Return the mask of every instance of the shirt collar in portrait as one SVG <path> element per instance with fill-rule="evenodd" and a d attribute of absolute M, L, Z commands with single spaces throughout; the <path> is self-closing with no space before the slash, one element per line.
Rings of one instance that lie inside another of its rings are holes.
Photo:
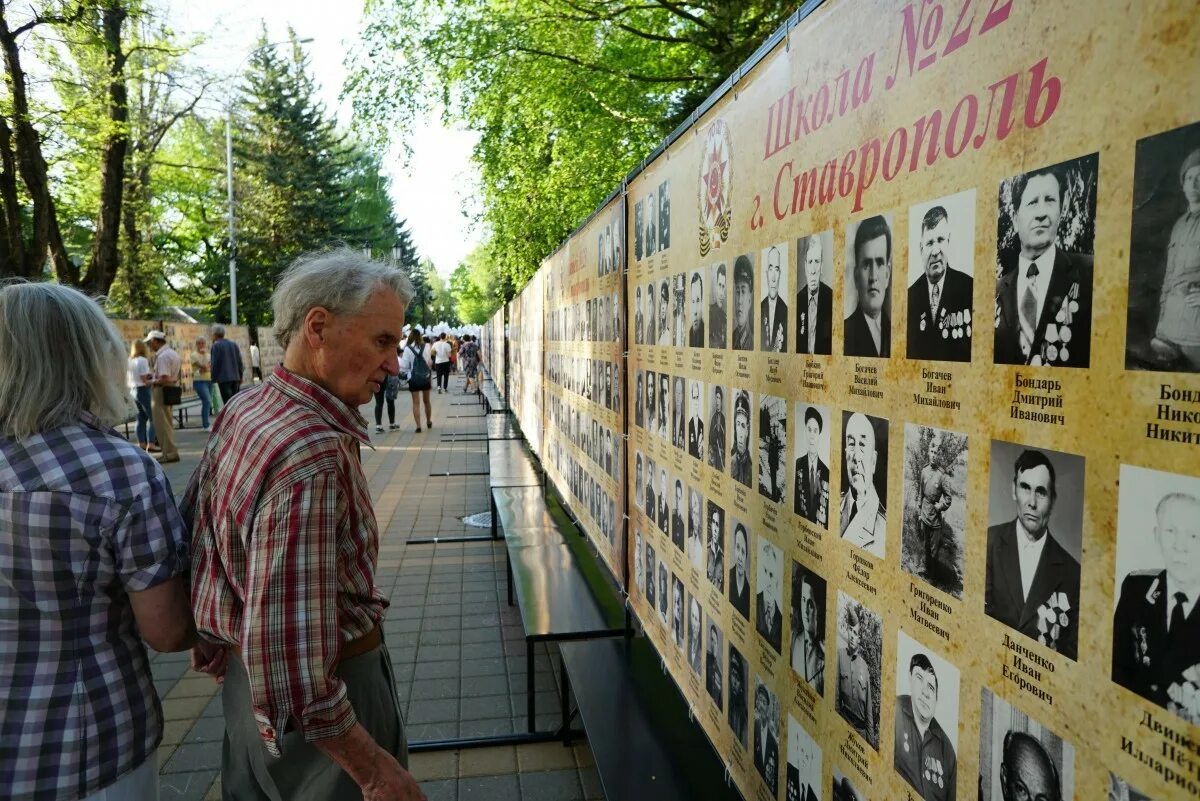
<path fill-rule="evenodd" d="M 863 317 L 873 341 L 877 354 L 881 349 L 881 321 L 880 317 L 872 317 L 864 313 Z"/>
<path fill-rule="evenodd" d="M 1195 589 L 1187 590 L 1172 582 L 1169 572 L 1164 573 L 1166 594 L 1166 608 L 1165 612 L 1168 628 L 1169 628 L 1171 616 L 1175 605 L 1175 593 L 1180 592 L 1185 592 L 1187 599 L 1182 608 L 1183 616 L 1185 621 L 1191 613 L 1200 597 L 1200 592 Z"/>
<path fill-rule="evenodd" d="M 946 276 L 945 270 L 938 281 L 931 281 L 927 279 L 927 288 L 930 307 L 933 317 L 936 319 L 938 312 L 938 306 L 934 306 L 934 300 L 935 290 L 938 297 L 939 307 L 943 299 L 942 297 Z"/>
<path fill-rule="evenodd" d="M 1036 540 L 1031 542 L 1019 520 L 1014 522 L 1016 529 L 1016 538 L 1023 591 L 1024 597 L 1027 598 L 1042 554 L 1049 536 L 1049 530 Z"/>
<path fill-rule="evenodd" d="M 334 428 L 352 437 L 369 448 L 371 444 L 367 431 L 367 422 L 358 411 L 349 407 L 327 390 L 312 381 L 278 366 L 275 371 L 268 379 L 268 383 L 288 397 L 317 411 L 320 416 Z"/>
<path fill-rule="evenodd" d="M 1037 268 L 1035 296 L 1037 301 L 1037 315 L 1040 319 L 1050 284 L 1056 255 L 1056 245 L 1052 244 L 1046 251 L 1032 261 L 1022 254 L 1018 256 L 1017 294 L 1018 305 L 1023 297 L 1026 289 L 1032 279 L 1028 276 L 1029 266 L 1036 264 Z"/>

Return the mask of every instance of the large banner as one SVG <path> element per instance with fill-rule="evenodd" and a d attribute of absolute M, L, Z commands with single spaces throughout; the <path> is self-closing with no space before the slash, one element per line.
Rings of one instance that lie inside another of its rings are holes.
<path fill-rule="evenodd" d="M 624 520 L 624 402 L 623 397 L 624 322 L 622 290 L 624 278 L 624 203 L 620 196 L 606 206 L 542 266 L 546 289 L 545 465 L 549 477 L 568 504 L 616 578 L 623 583 L 626 575 Z"/>
<path fill-rule="evenodd" d="M 1200 111 L 1200 16 L 1193 1 L 858 0 L 822 4 L 628 185 L 627 204 L 632 585 L 631 604 L 745 797 L 753 799 L 1159 799 L 1200 798 Z"/>
<path fill-rule="evenodd" d="M 509 331 L 510 344 L 509 357 L 509 392 L 511 396 L 507 400 L 535 456 L 542 460 L 543 390 L 543 345 L 545 270 L 541 268 L 509 305 L 510 314 Z"/>

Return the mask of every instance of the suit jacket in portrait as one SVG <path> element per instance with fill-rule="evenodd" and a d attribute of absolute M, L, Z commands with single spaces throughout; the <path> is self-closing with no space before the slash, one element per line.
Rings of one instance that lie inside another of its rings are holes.
<path fill-rule="evenodd" d="M 740 590 L 738 589 L 736 579 L 736 565 L 729 570 L 729 595 L 731 603 L 744 619 L 749 620 L 749 588 L 750 586 L 748 573 Z"/>
<path fill-rule="evenodd" d="M 875 357 L 886 358 L 890 357 L 890 319 L 886 312 L 881 312 L 880 321 L 880 346 L 877 350 L 865 317 L 861 309 L 856 309 L 845 319 L 844 340 L 844 355 L 860 357 Z"/>
<path fill-rule="evenodd" d="M 708 346 L 712 348 L 726 348 L 726 336 L 727 320 L 725 308 L 714 303 L 709 305 L 708 332 L 709 339 Z"/>
<path fill-rule="evenodd" d="M 685 537 L 683 516 L 678 513 L 674 513 L 671 517 L 671 533 L 672 541 L 680 550 L 684 550 L 684 541 Z"/>
<path fill-rule="evenodd" d="M 960 271 L 948 267 L 942 282 L 942 292 L 936 314 L 930 309 L 929 282 L 924 273 L 908 288 L 907 355 L 910 359 L 970 362 L 975 322 L 973 308 L 973 278 Z"/>
<path fill-rule="evenodd" d="M 708 463 L 717 470 L 724 470 L 724 455 L 726 439 L 725 417 L 723 412 L 717 411 L 710 419 L 708 446 Z"/>
<path fill-rule="evenodd" d="M 777 603 L 773 614 L 768 613 L 763 593 L 759 592 L 756 596 L 756 603 L 755 614 L 757 631 L 769 643 L 776 653 L 780 653 L 782 641 L 782 616 L 780 607 Z"/>
<path fill-rule="evenodd" d="M 1195 604 L 1184 620 L 1183 630 L 1169 637 L 1167 631 L 1169 615 L 1175 601 L 1169 594 L 1166 571 L 1137 571 L 1126 576 L 1121 585 L 1120 596 L 1114 615 L 1112 674 L 1113 680 L 1159 706 L 1168 708 L 1168 687 L 1181 682 L 1184 671 L 1200 664 L 1200 603 Z"/>
<path fill-rule="evenodd" d="M 756 720 L 754 726 L 754 741 L 752 745 L 754 750 L 754 765 L 767 784 L 770 789 L 772 797 L 777 796 L 778 774 L 778 743 L 776 737 Z"/>
<path fill-rule="evenodd" d="M 1038 640 L 1040 635 L 1038 609 L 1058 593 L 1064 593 L 1070 608 L 1066 611 L 1067 625 L 1061 626 L 1057 643 L 1045 643 L 1072 660 L 1076 660 L 1079 628 L 1080 565 L 1055 539 L 1049 530 L 1045 535 L 1047 539 L 1026 600 L 1023 596 L 1017 541 L 1017 523 L 1015 519 L 1006 523 L 989 527 L 986 569 L 985 610 L 987 614 L 1032 639 Z"/>
<path fill-rule="evenodd" d="M 1002 263 L 1003 271 L 996 288 L 995 333 L 994 362 L 998 364 L 1033 364 L 1035 358 L 1042 364 L 1051 366 L 1088 367 L 1090 363 L 1090 346 L 1093 258 L 1089 255 L 1056 250 L 1050 282 L 1028 358 L 1021 350 L 1019 304 L 1017 296 L 1019 257 L 1013 252 Z M 1073 304 L 1077 306 L 1065 326 L 1070 335 L 1063 334 L 1064 323 L 1058 319 L 1065 303 L 1068 308 Z M 1067 358 L 1063 358 L 1063 340 L 1070 337 L 1066 344 Z"/>
<path fill-rule="evenodd" d="M 693 457 L 699 459 L 703 459 L 704 435 L 704 426 L 702 421 L 698 418 L 691 418 L 688 422 L 688 453 Z"/>
<path fill-rule="evenodd" d="M 817 294 L 817 307 L 816 330 L 813 349 L 811 353 L 829 355 L 832 351 L 832 326 L 833 304 L 832 289 L 823 283 L 819 283 Z M 808 332 L 813 323 L 809 314 L 809 293 L 806 285 L 796 296 L 796 353 L 810 353 L 808 349 Z"/>
<path fill-rule="evenodd" d="M 794 488 L 794 510 L 796 514 L 822 527 L 827 527 L 828 515 L 828 500 L 829 468 L 818 456 L 816 460 L 817 485 L 812 487 L 809 457 L 807 453 L 796 461 Z"/>
<path fill-rule="evenodd" d="M 693 347 L 702 348 L 706 346 L 705 325 L 704 321 L 700 320 L 689 327 L 688 336 L 688 346 Z"/>
<path fill-rule="evenodd" d="M 785 793 L 785 799 L 789 800 L 794 798 L 798 801 L 817 801 L 817 797 L 811 785 L 809 785 L 801 789 L 798 772 L 797 768 L 789 763 L 786 768 Z"/>
<path fill-rule="evenodd" d="M 769 298 L 764 298 L 760 304 L 761 321 L 760 326 L 760 348 L 765 351 L 775 351 L 776 340 L 780 339 L 782 343 L 778 352 L 788 353 L 788 308 L 782 296 L 777 296 L 774 324 L 774 328 L 770 330 L 771 322 L 769 316 Z"/>

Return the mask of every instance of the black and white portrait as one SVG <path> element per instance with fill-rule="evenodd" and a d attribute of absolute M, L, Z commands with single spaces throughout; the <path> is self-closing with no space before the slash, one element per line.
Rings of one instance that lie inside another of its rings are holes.
<path fill-rule="evenodd" d="M 673 489 L 670 516 L 670 535 L 673 543 L 680 551 L 684 550 L 685 542 L 684 493 L 682 479 L 676 476 L 673 481 Z"/>
<path fill-rule="evenodd" d="M 1080 563 L 1084 498 L 1084 457 L 993 440 L 991 450 L 985 596 L 985 613 L 1016 631 L 1075 661 L 1079 632 Z"/>
<path fill-rule="evenodd" d="M 635 402 L 635 425 L 639 428 L 645 428 L 645 375 L 643 370 L 637 369 L 635 379 L 636 383 Z"/>
<path fill-rule="evenodd" d="M 657 212 L 658 202 L 656 193 L 652 190 L 644 199 L 645 210 L 644 215 L 644 243 L 645 247 L 644 254 L 648 257 L 658 252 L 658 216 Z"/>
<path fill-rule="evenodd" d="M 754 766 L 765 782 L 770 791 L 772 798 L 777 797 L 779 768 L 779 734 L 781 709 L 776 695 L 757 673 L 755 677 L 754 705 L 755 709 L 753 745 Z"/>
<path fill-rule="evenodd" d="M 795 441 L 793 495 L 793 512 L 823 530 L 828 528 L 830 483 L 829 457 L 831 442 L 830 425 L 832 421 L 828 407 L 799 402 L 794 406 L 794 417 L 799 427 Z"/>
<path fill-rule="evenodd" d="M 686 429 L 685 404 L 687 400 L 686 380 L 681 376 L 674 376 L 671 397 L 671 425 L 672 445 L 681 450 L 685 449 Z"/>
<path fill-rule="evenodd" d="M 793 561 L 791 565 L 791 638 L 790 663 L 792 671 L 819 695 L 823 696 L 826 658 L 825 631 L 826 584 L 824 579 L 805 566 Z"/>
<path fill-rule="evenodd" d="M 645 595 L 648 607 L 652 613 L 656 608 L 656 601 L 657 597 L 656 588 L 656 558 L 655 549 L 648 540 L 645 545 L 646 578 L 645 589 Z"/>
<path fill-rule="evenodd" d="M 786 494 L 787 450 L 787 403 L 785 399 L 762 394 L 760 398 L 759 412 L 758 469 L 758 490 L 761 495 L 776 503 L 784 503 Z"/>
<path fill-rule="evenodd" d="M 750 445 L 751 425 L 751 394 L 748 390 L 737 389 L 733 391 L 733 438 L 730 454 L 730 471 L 733 479 L 747 487 L 751 486 L 752 469 Z"/>
<path fill-rule="evenodd" d="M 842 492 L 840 500 L 839 523 L 841 538 L 877 557 L 884 557 L 886 542 L 886 519 L 888 432 L 888 420 L 856 412 L 844 411 L 843 416 Z"/>
<path fill-rule="evenodd" d="M 693 487 L 688 487 L 687 553 L 689 561 L 698 572 L 705 570 L 705 553 L 704 538 L 705 534 L 704 507 L 703 499 L 699 491 Z"/>
<path fill-rule="evenodd" d="M 706 691 L 718 710 L 723 710 L 723 699 L 724 673 L 723 668 L 724 646 L 724 639 L 718 619 L 709 614 L 706 618 L 707 637 L 705 645 L 705 683 Z"/>
<path fill-rule="evenodd" d="M 723 593 L 725 584 L 725 516 L 724 509 L 711 500 L 707 504 L 705 515 L 706 528 L 705 569 L 707 579 L 718 592 Z"/>
<path fill-rule="evenodd" d="M 662 181 L 658 188 L 658 230 L 659 236 L 658 251 L 664 251 L 670 247 L 671 215 L 670 181 Z"/>
<path fill-rule="evenodd" d="M 688 665 L 696 676 L 700 676 L 702 669 L 702 657 L 703 635 L 702 627 L 703 617 L 699 600 L 694 594 L 689 594 L 688 602 L 687 647 L 687 655 Z"/>
<path fill-rule="evenodd" d="M 658 422 L 658 436 L 665 441 L 667 440 L 670 421 L 670 416 L 668 412 L 668 405 L 671 392 L 671 381 L 670 376 L 665 373 L 659 373 L 658 402 L 658 410 L 657 414 Z"/>
<path fill-rule="evenodd" d="M 727 344 L 728 302 L 728 282 L 727 267 L 725 262 L 717 262 L 710 266 L 709 295 L 709 305 L 707 326 L 708 330 L 708 347 L 716 349 L 724 349 Z"/>
<path fill-rule="evenodd" d="M 1112 671 L 1113 681 L 1195 726 L 1200 724 L 1200 555 L 1200 478 L 1122 464 L 1120 469 Z"/>
<path fill-rule="evenodd" d="M 1107 801 L 1156 801 L 1152 797 L 1142 792 L 1133 786 L 1127 781 L 1110 771 Z"/>
<path fill-rule="evenodd" d="M 980 722 L 979 781 L 979 801 L 1023 801 L 1028 798 L 1049 801 L 1071 801 L 1074 797 L 1074 750 L 1072 745 L 985 687 L 981 691 L 982 701 Z"/>
<path fill-rule="evenodd" d="M 832 774 L 832 782 L 831 793 L 832 801 L 866 801 L 864 796 L 860 794 L 848 777 L 844 775 L 839 766 L 835 762 Z"/>
<path fill-rule="evenodd" d="M 688 319 L 687 346 L 694 348 L 704 348 L 707 344 L 705 325 L 705 278 L 702 270 L 695 270 L 688 275 L 687 294 L 687 311 Z"/>
<path fill-rule="evenodd" d="M 732 561 L 729 572 L 729 596 L 732 606 L 745 620 L 749 620 L 751 567 L 750 544 L 750 532 L 746 524 L 732 517 L 729 527 L 732 551 Z"/>
<path fill-rule="evenodd" d="M 665 467 L 659 467 L 659 480 L 657 518 L 658 525 L 661 532 L 669 535 L 670 531 L 670 491 L 668 485 L 668 476 Z"/>
<path fill-rule="evenodd" d="M 896 658 L 896 696 L 893 757 L 895 769 L 923 801 L 954 801 L 957 791 L 957 758 L 960 676 L 957 668 L 939 655 L 900 631 L 898 635 Z"/>
<path fill-rule="evenodd" d="M 721 385 L 715 383 L 710 386 L 708 397 L 708 422 L 706 451 L 708 464 L 719 471 L 724 471 L 727 440 L 726 389 Z"/>
<path fill-rule="evenodd" d="M 974 328 L 973 285 L 973 269 L 976 193 L 974 188 L 954 195 L 914 205 L 909 210 L 909 249 L 907 287 L 907 355 L 909 359 L 963 362 L 971 361 Z"/>
<path fill-rule="evenodd" d="M 634 345 L 640 345 L 644 343 L 645 327 L 645 318 L 644 311 L 643 290 L 642 286 L 638 285 L 635 290 L 634 313 Z"/>
<path fill-rule="evenodd" d="M 644 481 L 643 456 L 640 450 L 635 453 L 635 499 L 640 499 L 644 497 Z"/>
<path fill-rule="evenodd" d="M 684 618 L 685 612 L 685 596 L 683 583 L 678 575 L 673 575 L 671 582 L 671 595 L 672 605 L 671 612 L 672 616 L 671 620 L 672 632 L 676 647 L 683 651 L 685 643 Z"/>
<path fill-rule="evenodd" d="M 645 573 L 643 549 L 643 537 L 640 529 L 636 529 L 635 534 L 635 586 L 645 595 Z"/>
<path fill-rule="evenodd" d="M 704 458 L 706 444 L 704 426 L 704 403 L 705 389 L 704 382 L 694 379 L 688 380 L 687 423 L 687 450 L 690 456 L 702 462 Z"/>
<path fill-rule="evenodd" d="M 837 626 L 837 647 L 835 708 L 844 720 L 874 749 L 879 749 L 880 695 L 883 626 L 879 615 L 861 604 L 852 597 L 839 590 L 836 622 Z"/>
<path fill-rule="evenodd" d="M 759 342 L 761 350 L 776 353 L 788 353 L 789 324 L 787 307 L 789 266 L 787 242 L 782 242 L 763 249 L 761 254 L 762 266 L 762 295 L 759 312 L 760 322 Z"/>
<path fill-rule="evenodd" d="M 735 740 L 744 750 L 747 746 L 748 718 L 748 699 L 747 695 L 748 671 L 745 659 L 730 639 L 729 646 L 728 677 L 728 721 Z"/>
<path fill-rule="evenodd" d="M 1200 121 L 1140 140 L 1136 145 L 1129 269 L 1129 300 L 1127 316 L 1126 368 L 1175 372 L 1200 372 Z"/>
<path fill-rule="evenodd" d="M 665 562 L 666 554 L 664 553 L 663 558 L 658 565 L 658 577 L 659 613 L 660 619 L 664 626 L 668 624 L 668 618 L 670 607 L 670 591 L 669 572 Z"/>
<path fill-rule="evenodd" d="M 1093 265 L 1098 173 L 1098 153 L 1067 162 L 1038 168 L 1002 181 L 999 191 L 997 274 L 994 332 L 994 361 L 999 364 L 1088 368 L 1090 361 Z"/>
<path fill-rule="evenodd" d="M 657 430 L 657 401 L 656 403 L 657 391 L 656 389 L 657 379 L 655 371 L 646 371 L 645 394 L 645 411 L 646 429 L 652 436 Z"/>
<path fill-rule="evenodd" d="M 757 632 L 776 653 L 781 653 L 782 639 L 782 611 L 781 606 L 783 598 L 782 555 L 780 549 L 764 536 L 758 535 L 756 545 L 757 567 L 755 609 L 755 623 Z"/>
<path fill-rule="evenodd" d="M 672 313 L 671 317 L 672 329 L 671 345 L 676 348 L 681 348 L 685 346 L 687 329 L 686 319 L 687 299 L 687 273 L 677 273 L 672 280 Z"/>
<path fill-rule="evenodd" d="M 645 335 L 642 344 L 651 345 L 658 345 L 657 332 L 658 328 L 657 317 L 657 284 L 652 281 L 646 285 L 645 312 Z"/>
<path fill-rule="evenodd" d="M 905 424 L 904 501 L 901 564 L 905 571 L 924 580 L 941 591 L 961 600 L 964 581 L 964 552 L 967 511 L 966 499 L 968 452 L 966 435 L 926 426 Z"/>
<path fill-rule="evenodd" d="M 797 280 L 798 284 L 794 313 L 796 321 L 795 334 L 795 352 L 817 355 L 827 355 L 832 353 L 833 282 L 833 231 L 825 231 L 797 239 Z"/>
<path fill-rule="evenodd" d="M 655 524 L 656 520 L 657 499 L 654 488 L 655 466 L 655 461 L 647 455 L 646 460 L 646 473 L 644 505 L 644 510 L 651 524 Z"/>
<path fill-rule="evenodd" d="M 635 261 L 640 262 L 647 253 L 645 249 L 645 240 L 644 201 L 639 200 L 634 203 L 634 239 Z"/>
<path fill-rule="evenodd" d="M 665 277 L 659 282 L 658 307 L 658 338 L 657 345 L 665 347 L 670 347 L 672 343 L 671 308 L 671 280 Z"/>
<path fill-rule="evenodd" d="M 891 288 L 893 267 L 894 229 L 892 214 L 874 216 L 848 224 L 846 236 L 846 276 L 843 300 L 844 328 L 844 356 L 890 358 L 891 330 Z"/>
<path fill-rule="evenodd" d="M 822 755 L 821 750 L 814 738 L 796 719 L 789 714 L 788 719 L 786 772 L 785 783 L 785 800 L 790 801 L 819 801 L 822 797 Z"/>
<path fill-rule="evenodd" d="M 734 262 L 733 291 L 733 325 L 731 348 L 735 350 L 754 350 L 754 305 L 755 301 L 754 286 L 754 269 L 753 254 L 744 254 L 737 257 Z"/>

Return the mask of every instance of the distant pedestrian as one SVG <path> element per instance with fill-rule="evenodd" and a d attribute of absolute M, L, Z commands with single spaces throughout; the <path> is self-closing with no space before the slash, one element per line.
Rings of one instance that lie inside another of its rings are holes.
<path fill-rule="evenodd" d="M 448 381 L 451 365 L 451 357 L 452 349 L 450 344 L 447 340 L 446 333 L 441 333 L 433 344 L 432 349 L 434 360 L 434 368 L 436 372 L 438 393 L 441 394 L 448 389 Z"/>
<path fill-rule="evenodd" d="M 110 428 L 126 419 L 130 404 L 121 382 L 125 345 L 99 305 L 78 291 L 53 283 L 22 283 L 0 288 L 0 503 L 5 521 L 0 531 L 0 693 L 0 797 L 16 801 L 120 799 L 158 801 L 158 749 L 165 726 L 145 644 L 159 651 L 182 651 L 192 646 L 196 635 L 184 578 L 188 570 L 186 533 L 165 474 L 153 458 Z M 150 372 L 134 349 L 138 377 Z M 214 650 L 201 650 L 210 666 Z"/>
<path fill-rule="evenodd" d="M 413 328 L 401 355 L 399 365 L 400 375 L 406 378 L 412 401 L 412 410 L 417 433 L 421 432 L 421 406 L 423 401 L 426 423 L 426 427 L 432 428 L 430 395 L 433 358 L 431 345 L 422 342 L 422 338 L 417 330 Z"/>
<path fill-rule="evenodd" d="M 207 347 L 207 341 L 205 337 L 201 336 L 195 339 L 194 346 L 190 359 L 194 389 L 201 403 L 201 416 L 202 430 L 208 431 L 210 422 L 210 410 L 212 403 L 211 357 Z"/>
<path fill-rule="evenodd" d="M 244 372 L 244 367 L 240 349 L 237 344 L 225 338 L 226 331 L 223 325 L 218 324 L 212 327 L 213 342 L 211 353 L 212 380 L 217 383 L 223 403 L 227 403 L 239 390 Z"/>
<path fill-rule="evenodd" d="M 155 433 L 152 421 L 152 405 L 150 380 L 151 372 L 146 344 L 141 340 L 135 340 L 132 344 L 127 362 L 127 384 L 137 409 L 136 438 L 140 448 L 149 451 L 155 439 Z"/>
<path fill-rule="evenodd" d="M 261 355 L 259 347 L 256 341 L 252 340 L 250 344 L 250 357 L 252 372 L 252 380 L 256 383 L 261 383 L 263 377 L 261 367 Z"/>
<path fill-rule="evenodd" d="M 399 428 L 395 421 L 395 404 L 400 385 L 400 380 L 398 376 L 389 375 L 385 378 L 384 383 L 374 395 L 375 403 L 375 419 L 376 425 L 375 429 L 376 433 L 385 433 L 382 424 L 382 415 L 385 402 L 386 404 L 389 422 L 389 430 L 395 431 Z"/>
<path fill-rule="evenodd" d="M 459 338 L 452 335 L 448 340 L 451 346 L 450 360 L 451 364 L 451 372 L 456 373 L 458 372 L 458 357 L 461 346 L 461 342 Z"/>
<path fill-rule="evenodd" d="M 459 350 L 459 357 L 462 362 L 465 375 L 465 385 L 464 392 L 468 393 L 477 390 L 477 378 L 480 356 L 480 348 L 473 335 L 465 335 L 463 344 Z"/>
<path fill-rule="evenodd" d="M 166 335 L 160 331 L 150 331 L 144 339 L 149 348 L 156 354 L 151 382 L 152 410 L 155 432 L 162 452 L 157 458 L 163 464 L 178 462 L 180 458 L 175 441 L 174 426 L 172 420 L 173 408 L 180 402 L 181 390 L 180 384 L 182 360 L 178 353 L 167 344 Z"/>

